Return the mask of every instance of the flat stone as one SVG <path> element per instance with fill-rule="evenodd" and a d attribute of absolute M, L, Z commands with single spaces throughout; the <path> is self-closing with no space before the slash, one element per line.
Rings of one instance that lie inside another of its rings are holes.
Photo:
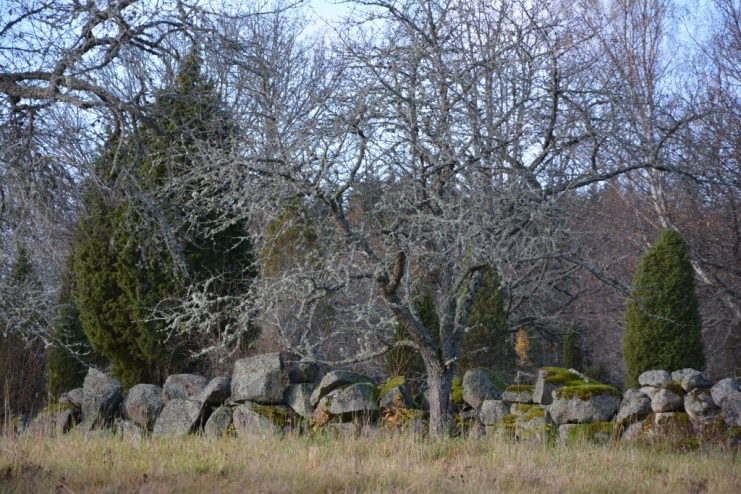
<path fill-rule="evenodd" d="M 677 376 L 682 378 L 680 379 L 671 379 L 674 381 L 679 381 L 686 393 L 698 388 L 710 388 L 713 383 L 704 377 L 702 373 L 693 369 L 685 369 L 682 371 L 677 371 L 671 375 L 674 376 L 676 372 Z"/>
<path fill-rule="evenodd" d="M 593 396 L 587 399 L 583 399 L 578 397 L 573 397 L 564 399 L 556 397 L 550 407 L 550 414 L 556 424 L 573 423 L 581 423 L 604 422 L 610 421 L 618 410 L 622 401 L 620 397 L 607 393 Z"/>
<path fill-rule="evenodd" d="M 367 376 L 362 375 L 347 371 L 341 370 L 336 370 L 328 373 L 324 376 L 313 392 L 311 398 L 311 405 L 316 407 L 320 400 L 336 389 L 357 383 L 369 383 L 375 386 L 375 381 Z"/>
<path fill-rule="evenodd" d="M 532 394 L 532 402 L 544 405 L 550 405 L 553 402 L 552 393 L 558 386 L 554 384 L 547 382 L 546 379 L 548 375 L 547 370 L 539 369 L 535 384 L 534 390 Z"/>
<path fill-rule="evenodd" d="M 378 411 L 379 409 L 373 398 L 374 388 L 370 383 L 357 383 L 351 385 L 344 389 L 333 398 L 327 412 L 333 415 L 339 415 L 347 413 Z"/>
<path fill-rule="evenodd" d="M 528 386 L 514 385 L 505 389 L 501 396 L 502 400 L 514 403 L 532 404 L 534 401 L 534 386 Z"/>

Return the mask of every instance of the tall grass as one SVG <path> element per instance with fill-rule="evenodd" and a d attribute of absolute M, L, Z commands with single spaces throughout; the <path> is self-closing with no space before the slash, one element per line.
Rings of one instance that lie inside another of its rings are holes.
<path fill-rule="evenodd" d="M 118 436 L 84 436 L 73 432 L 67 436 L 48 438 L 6 436 L 0 439 L 0 492 L 146 492 L 150 493 L 183 492 L 496 492 L 519 493 L 541 492 L 660 493 L 741 493 L 741 462 L 738 454 L 720 449 L 684 453 L 626 445 L 596 446 L 588 444 L 568 445 L 547 445 L 513 442 L 496 438 L 427 440 L 402 435 L 370 438 L 335 437 L 319 434 L 302 437 L 209 439 L 204 437 L 131 439 Z"/>

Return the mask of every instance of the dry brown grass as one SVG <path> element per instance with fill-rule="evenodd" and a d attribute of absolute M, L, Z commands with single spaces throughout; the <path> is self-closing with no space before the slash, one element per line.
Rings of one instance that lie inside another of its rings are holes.
<path fill-rule="evenodd" d="M 738 454 L 720 449 L 682 453 L 626 445 L 596 446 L 585 444 L 574 446 L 520 444 L 501 439 L 452 439 L 437 441 L 401 436 L 370 438 L 334 438 L 322 435 L 304 437 L 229 439 L 212 440 L 202 437 L 133 440 L 124 438 L 72 435 L 51 439 L 0 437 L 0 492 L 116 493 L 223 492 L 495 492 L 518 493 L 542 492 L 657 493 L 741 493 L 741 461 Z"/>

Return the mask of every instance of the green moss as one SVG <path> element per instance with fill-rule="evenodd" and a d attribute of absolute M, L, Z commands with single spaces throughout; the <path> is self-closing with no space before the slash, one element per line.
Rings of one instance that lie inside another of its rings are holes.
<path fill-rule="evenodd" d="M 513 414 L 520 415 L 520 416 L 525 414 L 535 405 L 520 403 L 516 403 L 512 405 Z"/>
<path fill-rule="evenodd" d="M 491 371 L 492 370 L 482 368 L 485 372 L 490 382 L 495 389 L 500 392 L 504 391 L 507 387 L 507 383 L 505 382 L 504 378 L 495 372 Z"/>
<path fill-rule="evenodd" d="M 54 403 L 49 405 L 45 408 L 39 412 L 39 415 L 44 414 L 54 414 L 68 410 L 76 408 L 74 404 L 70 403 Z"/>
<path fill-rule="evenodd" d="M 521 418 L 526 421 L 530 421 L 536 419 L 545 418 L 546 412 L 544 408 L 540 406 L 532 405 L 525 415 Z"/>
<path fill-rule="evenodd" d="M 464 402 L 462 394 L 462 378 L 456 378 L 452 380 L 452 385 L 451 398 L 454 404 L 463 404 Z"/>
<path fill-rule="evenodd" d="M 582 385 L 561 387 L 555 390 L 555 396 L 559 399 L 568 399 L 577 398 L 581 400 L 588 400 L 595 396 L 605 395 L 609 395 L 621 398 L 622 394 L 616 389 L 610 386 L 599 384 L 584 384 Z"/>
<path fill-rule="evenodd" d="M 599 442 L 604 442 L 615 436 L 618 430 L 618 426 L 612 422 L 595 422 L 597 423 L 583 424 L 578 424 L 569 428 L 568 432 L 567 443 L 578 441 Z"/>
<path fill-rule="evenodd" d="M 518 417 L 516 414 L 507 414 L 502 418 L 500 422 L 502 425 L 509 426 L 513 426 L 515 423 Z"/>
<path fill-rule="evenodd" d="M 535 386 L 529 385 L 513 385 L 506 388 L 505 392 L 517 393 L 522 392 L 526 392 L 533 393 L 535 388 Z"/>
<path fill-rule="evenodd" d="M 541 370 L 545 372 L 545 382 L 557 386 L 577 386 L 587 384 L 600 384 L 595 381 L 580 375 L 570 370 L 558 367 L 545 367 Z"/>
<path fill-rule="evenodd" d="M 677 395 L 682 397 L 686 394 L 680 382 L 676 381 L 667 381 L 661 385 L 661 388 L 668 390 Z"/>
<path fill-rule="evenodd" d="M 293 417 L 293 414 L 289 411 L 277 407 L 265 406 L 253 406 L 249 408 L 254 412 L 259 414 L 271 421 L 275 425 L 282 428 L 290 424 Z"/>
<path fill-rule="evenodd" d="M 385 383 L 381 385 L 374 389 L 373 397 L 375 401 L 379 401 L 384 395 L 393 389 L 401 386 L 405 384 L 406 380 L 404 376 L 397 376 L 390 379 Z"/>

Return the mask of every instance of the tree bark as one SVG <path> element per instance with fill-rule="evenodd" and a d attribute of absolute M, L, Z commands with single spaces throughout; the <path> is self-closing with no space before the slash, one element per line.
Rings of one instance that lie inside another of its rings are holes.
<path fill-rule="evenodd" d="M 429 433 L 431 437 L 440 438 L 450 435 L 452 431 L 452 406 L 451 399 L 452 383 L 454 376 L 454 367 L 445 367 L 438 362 L 429 362 L 425 361 L 429 391 L 428 399 L 430 406 Z"/>

